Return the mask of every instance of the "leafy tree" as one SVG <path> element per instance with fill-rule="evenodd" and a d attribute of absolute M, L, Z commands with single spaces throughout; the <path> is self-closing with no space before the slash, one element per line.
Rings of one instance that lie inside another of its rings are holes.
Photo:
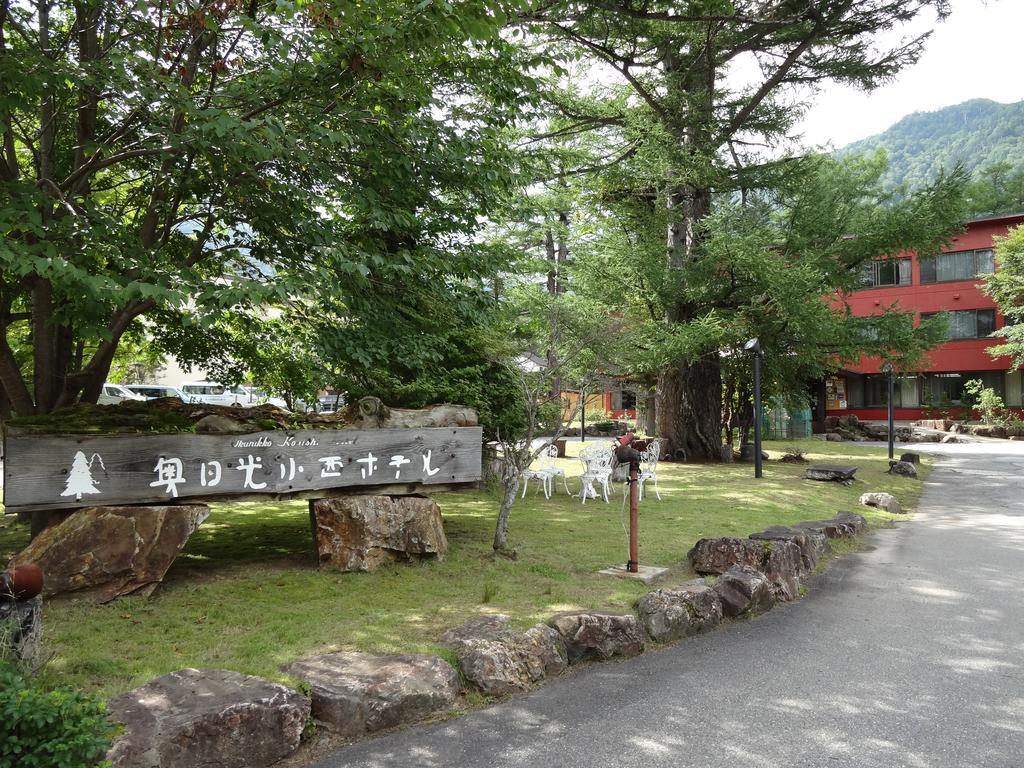
<path fill-rule="evenodd" d="M 151 382 L 160 376 L 166 365 L 166 354 L 151 340 L 151 333 L 143 322 L 137 322 L 130 325 L 122 337 L 114 356 L 108 378 L 115 382 L 129 384 Z"/>
<path fill-rule="evenodd" d="M 982 380 L 973 379 L 964 383 L 964 393 L 972 402 L 973 406 L 980 414 L 982 421 L 985 425 L 1005 426 L 1009 421 L 1009 413 L 1006 409 L 1003 399 L 993 388 L 985 386 Z"/>
<path fill-rule="evenodd" d="M 967 189 L 968 209 L 973 215 L 994 215 L 1021 212 L 1024 208 L 1024 157 L 1020 167 L 1015 167 L 1009 162 L 1001 161 L 977 170 Z"/>
<path fill-rule="evenodd" d="M 1024 366 L 1024 226 L 1019 226 L 1010 230 L 1006 237 L 997 240 L 995 252 L 997 271 L 985 277 L 985 291 L 994 299 L 1005 319 L 1005 326 L 994 334 L 1003 339 L 1002 343 L 988 348 L 989 353 L 996 357 L 1011 356 L 1015 367 Z"/>
<path fill-rule="evenodd" d="M 569 380 L 584 388 L 591 385 L 610 361 L 622 356 L 618 349 L 625 341 L 618 322 L 609 318 L 595 303 L 571 294 L 548 293 L 545 286 L 527 282 L 511 291 L 504 308 L 505 321 L 492 347 L 504 365 L 514 386 L 508 408 L 519 415 L 518 421 L 509 423 L 495 434 L 501 450 L 501 478 L 503 493 L 495 528 L 493 547 L 497 552 L 507 547 L 510 515 L 525 473 L 546 448 L 563 435 L 570 422 L 579 417 L 580 400 L 575 409 L 565 407 L 559 387 L 552 386 L 556 380 Z M 554 425 L 554 434 L 545 434 L 543 440 L 536 440 L 541 428 Z M 539 350 L 548 350 L 547 364 L 538 366 L 532 361 L 544 359 Z M 552 324 L 560 330 L 556 337 L 549 332 Z M 541 270 L 548 263 L 542 260 L 537 266 Z"/>
<path fill-rule="evenodd" d="M 795 162 L 771 193 L 750 193 L 744 201 L 723 202 L 705 218 L 701 259 L 687 270 L 691 281 L 680 287 L 663 268 L 658 209 L 647 198 L 607 196 L 600 203 L 612 213 L 601 219 L 600 208 L 589 214 L 601 223 L 591 227 L 588 246 L 579 246 L 573 268 L 572 282 L 578 290 L 620 316 L 634 338 L 622 350 L 621 366 L 634 375 L 660 369 L 677 359 L 691 357 L 710 346 L 719 351 L 724 393 L 722 417 L 715 425 L 715 438 L 723 426 L 728 434 L 751 426 L 750 359 L 742 350 L 745 340 L 757 336 L 766 354 L 764 364 L 765 397 L 778 396 L 794 404 L 806 402 L 808 383 L 867 356 L 882 356 L 900 368 L 913 369 L 926 350 L 941 341 L 944 321 L 940 317 L 914 327 L 914 315 L 896 306 L 881 308 L 877 316 L 855 318 L 844 300 L 845 295 L 859 288 L 864 265 L 878 256 L 909 250 L 930 253 L 957 229 L 962 218 L 962 174 L 942 178 L 926 190 L 901 200 L 879 186 L 885 158 L 839 161 L 818 157 Z M 664 313 L 682 290 L 694 303 L 713 308 L 687 324 L 665 324 Z"/>
<path fill-rule="evenodd" d="M 608 3 L 562 1 L 544 4 L 526 18 L 536 32 L 618 74 L 627 91 L 612 94 L 598 110 L 576 103 L 566 114 L 577 114 L 577 129 L 594 128 L 617 135 L 620 151 L 608 155 L 604 164 L 620 164 L 621 196 L 627 196 L 647 206 L 652 222 L 660 223 L 663 267 L 659 281 L 669 301 L 662 308 L 666 332 L 684 339 L 674 357 L 663 359 L 659 372 L 658 428 L 669 449 L 699 460 L 719 459 L 722 397 L 720 311 L 735 304 L 729 293 L 702 286 L 701 280 L 719 273 L 712 253 L 705 247 L 715 201 L 746 190 L 769 188 L 787 172 L 788 161 L 768 159 L 757 147 L 777 144 L 791 132 L 801 109 L 793 104 L 795 90 L 837 81 L 873 89 L 919 57 L 927 36 L 902 41 L 887 50 L 877 47 L 876 35 L 911 20 L 930 7 L 942 18 L 949 12 L 947 0 L 816 0 L 693 0 L 655 4 L 618 0 Z M 742 63 L 752 74 L 744 80 L 737 71 Z"/>
<path fill-rule="evenodd" d="M 373 3 L 210 0 L 176 0 L 162 4 L 61 0 L 17 3 L 1 0 L 0 10 L 0 226 L 0 383 L 13 409 L 23 415 L 97 397 L 124 333 L 144 314 L 160 321 L 155 335 L 179 331 L 201 346 L 204 327 L 230 314 L 307 295 L 327 296 L 350 318 L 373 312 L 379 318 L 400 305 L 403 286 L 423 277 L 448 286 L 478 269 L 471 240 L 481 217 L 504 195 L 511 177 L 502 135 L 513 116 L 529 110 L 522 86 L 528 66 L 497 34 L 505 18 L 496 1 L 382 0 Z M 16 344 L 27 328 L 32 360 L 26 365 Z M 357 339 L 367 349 L 380 339 L 376 335 Z"/>

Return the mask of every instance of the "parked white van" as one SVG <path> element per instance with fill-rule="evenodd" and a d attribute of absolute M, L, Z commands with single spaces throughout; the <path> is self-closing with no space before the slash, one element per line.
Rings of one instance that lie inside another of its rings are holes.
<path fill-rule="evenodd" d="M 154 384 L 129 384 L 124 387 L 148 400 L 152 399 L 173 397 L 178 398 L 185 402 L 189 401 L 188 397 L 178 388 L 169 386 Z"/>
<path fill-rule="evenodd" d="M 250 398 L 248 392 L 241 386 L 228 387 L 220 383 L 204 381 L 194 382 L 181 382 L 180 389 L 191 403 L 203 403 L 212 405 L 231 406 L 247 406 Z"/>
<path fill-rule="evenodd" d="M 120 403 L 129 400 L 141 401 L 147 399 L 115 383 L 105 382 L 101 392 L 97 400 L 97 404 L 107 405 L 111 405 Z"/>

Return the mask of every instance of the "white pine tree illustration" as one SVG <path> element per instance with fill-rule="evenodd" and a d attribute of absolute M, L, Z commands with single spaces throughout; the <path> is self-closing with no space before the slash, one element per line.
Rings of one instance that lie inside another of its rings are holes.
<path fill-rule="evenodd" d="M 89 461 L 83 452 L 77 451 L 74 457 L 72 467 L 67 479 L 64 491 L 60 496 L 75 496 L 75 501 L 80 501 L 83 494 L 97 494 L 101 492 L 95 487 L 91 474 Z"/>

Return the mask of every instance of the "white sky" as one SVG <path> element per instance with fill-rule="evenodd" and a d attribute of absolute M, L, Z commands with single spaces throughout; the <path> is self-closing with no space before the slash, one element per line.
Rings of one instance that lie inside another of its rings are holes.
<path fill-rule="evenodd" d="M 893 81 L 870 94 L 831 85 L 817 95 L 801 126 L 805 144 L 839 147 L 885 130 L 902 117 L 916 111 L 931 111 L 975 98 L 986 98 L 1005 103 L 1024 100 L 1024 0 L 952 0 L 953 13 L 942 24 L 935 24 L 933 14 L 895 36 L 915 35 L 934 27 L 924 54 L 914 67 L 905 70 Z"/>

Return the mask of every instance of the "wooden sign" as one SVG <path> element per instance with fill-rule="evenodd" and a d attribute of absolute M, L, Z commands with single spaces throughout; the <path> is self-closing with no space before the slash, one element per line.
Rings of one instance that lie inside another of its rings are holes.
<path fill-rule="evenodd" d="M 469 483 L 481 479 L 482 430 L 478 427 L 453 428 L 273 431 L 239 435 L 163 434 L 159 435 L 9 435 L 5 441 L 4 502 L 7 512 L 53 509 L 70 509 L 97 505 L 159 503 L 241 496 L 315 497 L 321 491 L 340 488 L 403 487 L 407 493 L 413 488 Z"/>

